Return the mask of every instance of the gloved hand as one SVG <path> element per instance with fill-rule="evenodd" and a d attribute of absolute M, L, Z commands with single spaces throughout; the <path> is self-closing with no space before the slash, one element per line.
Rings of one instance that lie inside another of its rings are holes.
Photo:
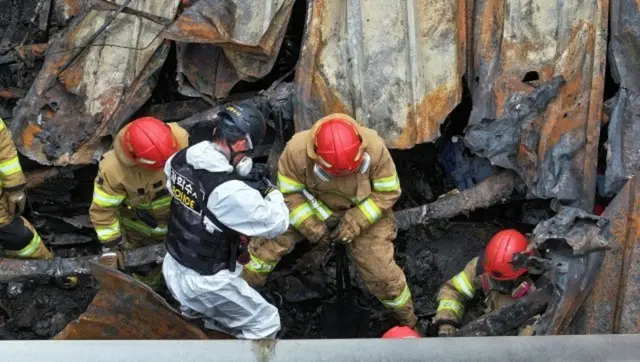
<path fill-rule="evenodd" d="M 298 228 L 298 230 L 303 237 L 308 240 L 312 243 L 329 242 L 329 231 L 327 227 L 324 222 L 320 221 L 317 217 L 311 216 L 302 223 Z"/>
<path fill-rule="evenodd" d="M 7 194 L 8 206 L 10 215 L 18 215 L 22 214 L 25 208 L 26 204 L 26 195 L 23 188 L 12 190 L 4 190 Z"/>
<path fill-rule="evenodd" d="M 263 177 L 262 180 L 266 187 L 263 192 L 262 191 L 263 196 L 267 196 L 270 192 L 277 190 L 278 190 L 277 186 L 266 177 Z"/>
<path fill-rule="evenodd" d="M 124 238 L 120 237 L 110 242 L 103 243 L 102 249 L 102 253 L 99 258 L 99 263 L 109 268 L 118 269 L 124 267 L 123 256 L 121 250 L 124 243 Z"/>
<path fill-rule="evenodd" d="M 370 226 L 369 222 L 359 209 L 360 208 L 352 208 L 346 211 L 341 221 L 331 234 L 330 237 L 333 241 L 347 244 L 351 242 L 362 233 L 366 227 Z"/>
<path fill-rule="evenodd" d="M 452 325 L 448 324 L 442 324 L 439 326 L 438 335 L 440 337 L 448 337 L 453 335 L 457 332 L 457 328 Z"/>

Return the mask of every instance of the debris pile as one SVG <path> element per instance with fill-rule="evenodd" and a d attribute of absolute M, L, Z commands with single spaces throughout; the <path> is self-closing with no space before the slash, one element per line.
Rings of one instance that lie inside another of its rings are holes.
<path fill-rule="evenodd" d="M 213 117 L 227 102 L 241 100 L 254 104 L 268 117 L 267 141 L 257 149 L 255 173 L 275 179 L 278 159 L 288 139 L 330 112 L 345 112 L 384 137 L 395 161 L 403 192 L 394 208 L 399 231 L 396 241 L 396 260 L 406 274 L 422 329 L 429 335 L 439 287 L 479 254 L 494 233 L 512 227 L 530 235 L 541 256 L 524 262 L 546 283 L 538 293 L 505 311 L 482 316 L 482 300 L 466 313 L 465 322 L 474 321 L 458 331 L 459 335 L 513 334 L 513 320 L 546 311 L 538 324 L 538 334 L 611 332 L 639 333 L 636 302 L 613 314 L 617 300 L 639 300 L 631 262 L 637 259 L 640 225 L 620 226 L 637 219 L 638 208 L 626 205 L 637 198 L 640 161 L 640 124 L 637 120 L 640 78 L 637 62 L 639 4 L 630 0 L 562 2 L 535 0 L 531 8 L 517 2 L 430 0 L 420 2 L 299 0 L 0 0 L 0 80 L 0 116 L 11 129 L 26 174 L 29 204 L 26 215 L 58 257 L 52 261 L 0 259 L 0 339 L 52 338 L 83 312 L 99 313 L 105 299 L 91 273 L 100 246 L 88 217 L 98 160 L 112 145 L 115 134 L 133 118 L 146 115 L 177 122 L 189 131 L 191 144 L 206 138 L 213 127 Z M 318 257 L 319 269 L 305 272 L 303 254 L 312 247 L 304 242 L 280 263 L 261 293 L 281 310 L 282 338 L 323 338 L 321 304 L 336 295 L 336 265 L 330 253 Z M 351 268 L 356 305 L 372 313 L 366 337 L 378 337 L 390 326 L 385 311 Z M 128 268 L 155 263 L 165 254 L 163 245 L 130 250 L 124 257 Z M 81 275 L 78 287 L 68 290 L 58 285 L 60 276 Z M 204 338 L 199 332 L 186 328 L 184 336 Z M 603 281 L 603 274 L 619 282 L 614 286 Z M 66 337 L 79 332 L 67 328 Z M 597 215 L 612 202 L 602 218 Z"/>

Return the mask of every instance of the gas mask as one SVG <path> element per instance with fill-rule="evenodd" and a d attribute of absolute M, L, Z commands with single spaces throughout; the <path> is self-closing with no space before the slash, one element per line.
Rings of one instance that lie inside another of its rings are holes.
<path fill-rule="evenodd" d="M 251 157 L 247 156 L 243 156 L 234 167 L 234 171 L 238 176 L 243 177 L 248 176 L 252 169 L 253 165 L 253 161 Z M 239 152 L 234 151 L 232 145 L 227 142 L 230 152 L 230 158 L 232 162 L 238 154 L 248 152 L 253 154 L 253 143 L 249 134 L 246 134 L 245 137 L 247 141 L 248 149 L 243 151 Z"/>

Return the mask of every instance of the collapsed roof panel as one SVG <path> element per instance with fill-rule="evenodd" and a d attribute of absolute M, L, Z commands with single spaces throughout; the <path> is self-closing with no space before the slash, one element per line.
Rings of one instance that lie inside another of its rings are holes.
<path fill-rule="evenodd" d="M 239 80 L 256 81 L 270 72 L 276 60 L 294 4 L 294 0 L 253 0 L 249 1 L 227 0 L 199 0 L 185 10 L 178 18 L 174 24 L 163 33 L 164 37 L 178 42 L 178 81 L 180 85 L 179 93 L 197 98 L 203 94 L 217 98 L 224 98 Z"/>
<path fill-rule="evenodd" d="M 433 141 L 438 138 L 440 125 L 461 100 L 462 90 L 461 78 L 464 73 L 466 37 L 466 9 L 464 0 L 421 1 L 351 0 L 334 1 L 320 0 L 313 2 L 309 10 L 301 54 L 296 75 L 296 93 L 295 119 L 297 131 L 308 129 L 320 117 L 333 112 L 347 113 L 377 131 L 391 148 L 412 148 L 415 144 Z"/>
<path fill-rule="evenodd" d="M 41 164 L 65 165 L 70 164 L 88 164 L 97 158 L 111 142 L 101 142 L 104 136 L 113 135 L 128 118 L 147 101 L 156 82 L 154 75 L 161 67 L 168 53 L 168 46 L 158 37 L 164 25 L 135 15 L 91 9 L 86 10 L 73 20 L 64 34 L 52 41 L 47 53 L 44 65 L 26 97 L 19 102 L 14 114 L 12 130 L 17 146 L 22 153 Z M 118 5 L 128 4 L 133 10 L 145 12 L 171 21 L 176 13 L 179 0 L 119 0 Z"/>
<path fill-rule="evenodd" d="M 612 249 L 600 255 L 603 263 L 593 289 L 576 319 L 572 333 L 585 334 L 640 334 L 640 270 L 638 266 L 640 262 L 640 177 L 636 176 L 627 182 L 623 188 L 608 206 L 603 215 L 611 221 L 611 239 Z"/>
<path fill-rule="evenodd" d="M 514 0 L 479 0 L 474 3 L 472 59 L 469 79 L 473 102 L 470 124 L 479 124 L 485 119 L 504 118 L 508 107 L 515 107 L 512 111 L 518 113 L 523 105 L 513 99 L 532 91 L 538 80 L 547 82 L 556 76 L 562 76 L 566 83 L 543 113 L 532 122 L 524 122 L 523 135 L 516 140 L 516 165 L 510 168 L 518 169 L 532 194 L 540 198 L 557 198 L 563 200 L 575 201 L 575 205 L 590 210 L 593 206 L 597 156 L 604 84 L 608 6 L 608 2 L 602 0 L 566 1 L 535 0 L 524 3 Z M 505 142 L 499 137 L 493 137 L 494 142 Z"/>
<path fill-rule="evenodd" d="M 614 100 L 608 131 L 608 151 L 605 187 L 605 193 L 612 196 L 619 191 L 628 179 L 640 170 L 640 64 L 638 60 L 640 53 L 640 24 L 638 20 L 640 16 L 640 6 L 635 0 L 611 0 L 611 35 L 609 59 L 614 80 L 620 84 L 620 89 Z"/>

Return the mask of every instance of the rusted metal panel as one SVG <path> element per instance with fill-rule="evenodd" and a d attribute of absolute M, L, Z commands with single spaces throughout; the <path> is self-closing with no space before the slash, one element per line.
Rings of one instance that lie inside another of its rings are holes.
<path fill-rule="evenodd" d="M 87 10 L 72 21 L 64 35 L 52 42 L 47 52 L 44 65 L 26 97 L 18 103 L 11 126 L 16 144 L 22 153 L 41 164 L 65 165 L 70 164 L 87 164 L 98 158 L 104 149 L 110 147 L 110 140 L 102 137 L 114 135 L 122 124 L 147 101 L 157 80 L 154 75 L 162 67 L 170 46 L 157 36 L 164 29 L 161 25 L 137 16 L 120 13 L 110 22 L 114 12 Z M 179 0 L 139 0 L 129 2 L 130 8 L 170 19 L 175 16 Z M 104 24 L 109 24 L 106 30 L 99 33 Z M 127 0 L 119 0 L 117 4 L 122 5 Z"/>
<path fill-rule="evenodd" d="M 575 206 L 590 210 L 593 206 L 596 173 L 597 151 L 601 118 L 604 83 L 608 12 L 608 0 L 570 0 L 566 1 L 534 0 L 523 2 L 515 0 L 477 0 L 474 5 L 472 45 L 469 79 L 473 102 L 470 124 L 478 124 L 485 118 L 493 119 L 502 118 L 511 98 L 531 91 L 536 84 L 535 77 L 544 82 L 561 75 L 566 81 L 556 98 L 541 116 L 537 117 L 528 130 L 529 137 L 518 139 L 518 151 L 516 157 L 530 191 L 539 198 L 556 198 L 575 202 Z"/>
<path fill-rule="evenodd" d="M 640 201 L 640 177 L 636 176 L 627 182 L 623 188 L 606 209 L 603 215 L 611 221 L 611 241 L 613 249 L 601 254 L 602 266 L 594 287 L 574 325 L 575 329 L 572 333 L 587 334 L 612 333 L 629 334 L 640 334 L 640 267 Z"/>
<path fill-rule="evenodd" d="M 410 148 L 419 143 L 430 142 L 438 138 L 440 125 L 461 100 L 462 90 L 461 78 L 466 64 L 466 5 L 464 0 L 389 1 L 385 0 L 315 0 L 310 5 L 301 54 L 297 69 L 295 119 L 297 131 L 310 128 L 314 122 L 324 115 L 335 112 L 347 113 L 378 132 L 392 148 Z"/>
<path fill-rule="evenodd" d="M 147 286 L 121 272 L 93 263 L 92 270 L 94 275 L 100 284 L 100 289 L 86 311 L 76 320 L 71 322 L 58 334 L 53 338 L 59 340 L 80 339 L 210 339 L 199 327 L 187 321 L 160 296 L 156 294 Z M 224 338 L 229 336 L 219 333 L 216 338 Z"/>
<path fill-rule="evenodd" d="M 198 97 L 203 94 L 211 97 L 222 98 L 226 97 L 231 89 L 239 80 L 256 81 L 270 72 L 276 60 L 294 4 L 294 0 L 221 0 L 199 0 L 185 10 L 178 18 L 174 24 L 163 33 L 164 37 L 178 42 L 178 72 L 179 92 L 188 96 Z"/>
<path fill-rule="evenodd" d="M 638 60 L 640 53 L 640 25 L 638 21 L 640 17 L 640 4 L 634 0 L 611 0 L 611 34 L 609 58 L 611 66 L 611 72 L 614 79 L 620 86 L 619 92 L 613 100 L 613 106 L 608 131 L 608 147 L 607 168 L 605 174 L 605 193 L 615 195 L 630 177 L 637 173 L 640 168 L 640 64 Z"/>

